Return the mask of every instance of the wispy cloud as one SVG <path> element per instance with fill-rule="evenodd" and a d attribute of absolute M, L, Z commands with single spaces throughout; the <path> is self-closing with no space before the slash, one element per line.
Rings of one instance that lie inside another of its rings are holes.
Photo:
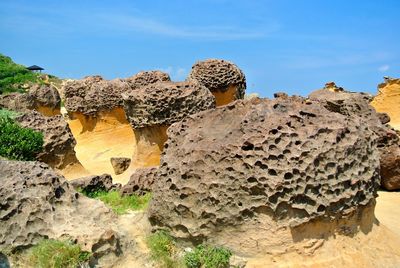
<path fill-rule="evenodd" d="M 180 67 L 177 67 L 169 66 L 165 68 L 154 68 L 154 69 L 162 71 L 169 74 L 172 80 L 175 81 L 184 81 L 188 74 L 188 70 L 184 68 Z"/>
<path fill-rule="evenodd" d="M 390 66 L 388 65 L 383 65 L 379 67 L 378 70 L 378 71 L 383 72 L 385 72 L 389 70 L 390 68 Z"/>
<path fill-rule="evenodd" d="M 148 17 L 141 17 L 132 15 L 112 14 L 100 14 L 98 15 L 99 20 L 109 27 L 112 27 L 118 31 L 133 32 L 140 32 L 148 34 L 187 39 L 226 40 L 258 39 L 265 37 L 274 32 L 279 30 L 280 26 L 276 23 L 271 23 L 267 26 L 250 28 L 244 28 L 232 26 L 220 25 L 196 25 L 192 26 L 174 25 L 166 22 L 162 22 L 154 18 Z"/>

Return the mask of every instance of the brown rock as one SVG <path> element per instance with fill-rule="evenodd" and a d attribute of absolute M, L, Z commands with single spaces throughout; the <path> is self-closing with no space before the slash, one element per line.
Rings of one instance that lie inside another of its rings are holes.
<path fill-rule="evenodd" d="M 381 166 L 381 175 L 382 179 L 381 183 L 384 188 L 388 190 L 400 190 L 400 145 L 392 145 L 387 147 L 382 151 L 380 160 Z"/>
<path fill-rule="evenodd" d="M 129 182 L 121 188 L 121 191 L 120 191 L 122 195 L 131 195 L 135 194 L 139 195 L 143 195 L 147 192 L 151 192 L 152 190 L 152 186 L 153 186 L 158 168 L 140 168 L 142 169 L 137 169 L 131 176 Z"/>
<path fill-rule="evenodd" d="M 326 228 L 334 218 L 339 225 L 331 228 L 346 228 L 346 218 L 361 214 L 363 209 L 372 210 L 379 182 L 379 155 L 376 149 L 376 137 L 363 120 L 328 111 L 317 102 L 306 103 L 302 98 L 273 99 L 259 99 L 238 101 L 226 106 L 191 116 L 171 126 L 168 130 L 168 139 L 153 189 L 153 196 L 149 209 L 149 219 L 155 228 L 166 228 L 176 237 L 198 243 L 210 240 L 244 254 L 256 254 L 277 249 L 284 250 L 291 242 L 306 239 L 301 232 L 290 235 L 294 228 L 322 223 L 321 235 L 330 233 Z M 373 221 L 373 214 L 367 217 L 369 227 Z M 357 232 L 358 228 L 351 227 L 351 233 Z"/>
<path fill-rule="evenodd" d="M 196 80 L 210 90 L 214 95 L 216 99 L 216 105 L 218 106 L 225 105 L 235 100 L 244 98 L 246 87 L 246 80 L 242 71 L 234 64 L 228 61 L 215 59 L 210 59 L 198 62 L 194 64 L 188 78 L 190 80 Z"/>
<path fill-rule="evenodd" d="M 27 112 L 31 110 L 35 110 L 46 116 L 60 115 L 61 100 L 58 92 L 53 86 L 43 85 L 39 85 L 35 84 L 29 89 L 27 93 L 13 93 L 5 95 L 0 95 L 0 107 L 19 112 Z"/>
<path fill-rule="evenodd" d="M 71 132 L 67 123 L 66 123 L 61 115 L 49 117 L 46 117 L 35 111 L 31 111 L 16 118 L 20 125 L 43 133 L 44 137 L 44 141 L 43 152 L 39 154 L 37 159 L 47 164 L 53 168 L 59 169 L 63 169 L 70 165 L 79 163 L 76 157 L 74 149 L 76 142 Z"/>
<path fill-rule="evenodd" d="M 164 82 L 171 81 L 171 80 L 168 74 L 160 71 L 142 71 L 131 77 L 125 79 L 131 87 L 133 89 L 137 89 L 143 86 L 144 86 L 158 82 Z"/>
<path fill-rule="evenodd" d="M 97 259 L 107 255 L 120 255 L 119 236 L 114 229 L 115 214 L 101 202 L 96 200 L 87 198 L 74 191 L 63 178 L 58 175 L 44 163 L 35 162 L 5 161 L 0 160 L 0 173 L 2 182 L 0 188 L 0 252 L 13 252 L 24 249 L 36 244 L 43 239 L 69 239 L 78 243 L 84 251 L 94 252 L 93 257 Z"/>
<path fill-rule="evenodd" d="M 131 162 L 131 160 L 130 158 L 122 157 L 114 157 L 110 159 L 110 161 L 112 165 L 116 175 L 122 174 L 125 170 L 127 170 Z"/>
<path fill-rule="evenodd" d="M 114 190 L 118 190 L 122 187 L 121 186 L 120 184 L 113 184 L 113 180 L 110 174 L 103 174 L 101 175 L 94 175 L 76 179 L 69 181 L 69 184 L 75 188 L 77 190 L 79 190 L 89 194 L 101 191 L 105 191 L 108 192 Z"/>

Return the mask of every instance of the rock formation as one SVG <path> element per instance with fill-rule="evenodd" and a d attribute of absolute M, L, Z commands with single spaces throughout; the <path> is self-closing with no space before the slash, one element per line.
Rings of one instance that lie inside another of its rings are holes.
<path fill-rule="evenodd" d="M 378 94 L 374 98 L 370 104 L 379 112 L 387 113 L 391 119 L 390 124 L 393 127 L 398 130 L 400 130 L 400 79 L 390 78 L 386 77 L 384 83 L 378 85 Z"/>
<path fill-rule="evenodd" d="M 102 174 L 100 173 L 116 174 L 110 162 L 110 158 L 115 157 L 131 157 L 135 149 L 135 138 L 133 130 L 130 126 L 123 109 L 123 102 L 121 94 L 132 92 L 145 85 L 159 81 L 166 81 L 170 80 L 167 74 L 157 71 L 150 71 L 148 72 L 141 72 L 131 77 L 124 79 L 105 80 L 99 76 L 87 77 L 81 80 L 69 81 L 64 84 L 62 90 L 65 96 L 65 106 L 71 119 L 69 122 L 71 129 L 77 141 L 76 151 L 79 159 L 92 174 Z M 125 175 L 120 175 L 125 177 L 120 180 L 128 180 L 130 174 Z"/>
<path fill-rule="evenodd" d="M 129 166 L 131 162 L 131 160 L 130 158 L 122 157 L 112 157 L 110 160 L 111 163 L 113 167 L 114 171 L 116 175 L 122 174 Z"/>
<path fill-rule="evenodd" d="M 132 165 L 138 168 L 145 167 L 158 166 L 161 152 L 167 138 L 166 131 L 169 126 L 174 123 L 181 120 L 187 116 L 205 110 L 210 109 L 215 107 L 215 99 L 208 89 L 194 81 L 176 82 L 161 82 L 148 85 L 128 94 L 123 94 L 124 104 L 124 109 L 133 129 L 135 130 L 136 150 L 132 159 Z"/>
<path fill-rule="evenodd" d="M 153 167 L 149 167 L 151 168 L 141 168 L 136 170 L 131 176 L 129 182 L 122 187 L 120 191 L 122 195 L 134 195 L 132 194 L 142 195 L 153 190 L 152 188 L 155 180 L 156 178 L 156 174 L 158 169 Z"/>
<path fill-rule="evenodd" d="M 58 175 L 44 163 L 34 162 L 6 161 L 0 160 L 0 173 L 2 182 L 0 188 L 0 252 L 15 252 L 24 249 L 36 244 L 43 239 L 69 239 L 78 243 L 84 251 L 93 252 L 93 257 L 97 259 L 107 255 L 119 256 L 121 249 L 120 238 L 117 232 L 113 230 L 115 214 L 101 202 L 84 196 L 74 191 L 63 178 Z"/>
<path fill-rule="evenodd" d="M 400 156 L 400 140 L 398 134 L 393 130 L 385 125 L 387 123 L 391 120 L 387 114 L 377 113 L 375 110 L 369 103 L 372 98 L 370 95 L 363 93 L 348 92 L 343 90 L 337 91 L 328 90 L 326 87 L 324 89 L 315 91 L 309 95 L 310 99 L 321 102 L 324 107 L 331 111 L 350 117 L 359 118 L 368 124 L 377 136 L 378 147 L 380 154 L 382 188 L 390 190 L 400 189 L 400 171 L 398 167 Z"/>
<path fill-rule="evenodd" d="M 22 127 L 26 127 L 43 133 L 44 139 L 43 151 L 38 155 L 37 159 L 47 164 L 53 168 L 60 170 L 62 173 L 71 178 L 75 178 L 87 174 L 77 158 L 76 157 L 74 149 L 76 142 L 67 123 L 66 123 L 61 115 L 49 117 L 44 116 L 38 112 L 32 111 L 17 117 L 16 119 Z"/>
<path fill-rule="evenodd" d="M 187 80 L 196 80 L 210 90 L 214 95 L 216 99 L 216 105 L 218 106 L 225 105 L 235 100 L 244 98 L 246 87 L 246 81 L 245 76 L 241 70 L 234 64 L 228 61 L 213 59 L 208 59 L 210 60 L 201 61 L 194 64 Z"/>
<path fill-rule="evenodd" d="M 255 99 L 241 101 L 188 117 L 168 128 L 168 138 L 154 185 L 153 197 L 149 209 L 149 219 L 154 227 L 170 230 L 173 236 L 194 243 L 207 242 L 225 245 L 234 251 L 249 255 L 286 253 L 299 250 L 317 250 L 332 234 L 354 236 L 361 230 L 366 233 L 371 230 L 374 221 L 373 210 L 379 184 L 379 154 L 376 148 L 376 135 L 363 120 L 331 112 L 323 107 L 319 102 L 307 101 L 299 97 L 271 99 Z"/>
<path fill-rule="evenodd" d="M 113 180 L 110 174 L 103 174 L 101 175 L 94 175 L 76 179 L 69 181 L 69 184 L 74 187 L 77 191 L 81 191 L 87 194 L 96 193 L 94 192 L 104 191 L 108 192 L 114 190 L 118 190 L 122 187 L 121 186 L 120 184 L 113 184 Z"/>
<path fill-rule="evenodd" d="M 58 92 L 53 86 L 45 85 L 41 85 L 35 84 L 29 89 L 27 93 L 13 93 L 5 95 L 0 95 L 0 107 L 19 112 L 26 112 L 30 110 L 35 110 L 46 116 L 60 115 L 61 100 Z"/>

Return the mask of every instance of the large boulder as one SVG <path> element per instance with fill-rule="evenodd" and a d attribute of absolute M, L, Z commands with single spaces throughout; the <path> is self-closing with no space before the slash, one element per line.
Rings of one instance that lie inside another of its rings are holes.
<path fill-rule="evenodd" d="M 37 157 L 38 160 L 46 163 L 53 168 L 60 169 L 65 169 L 67 166 L 79 163 L 78 159 L 76 157 L 74 149 L 76 142 L 67 123 L 61 115 L 49 117 L 44 116 L 36 111 L 32 111 L 17 117 L 16 119 L 22 127 L 26 127 L 43 133 L 44 137 L 44 143 L 43 150 Z"/>
<path fill-rule="evenodd" d="M 326 87 L 324 89 L 318 90 L 311 93 L 308 97 L 312 100 L 320 102 L 324 107 L 330 111 L 341 114 L 345 116 L 358 118 L 367 124 L 377 136 L 377 146 L 380 153 L 381 173 L 382 187 L 388 190 L 400 189 L 399 181 L 400 175 L 400 170 L 398 167 L 398 159 L 400 159 L 400 140 L 397 132 L 387 125 L 385 124 L 391 121 L 391 119 L 387 114 L 381 113 L 377 113 L 370 103 L 372 96 L 368 94 L 355 92 L 350 92 L 346 91 L 342 88 L 338 91 L 331 90 Z"/>
<path fill-rule="evenodd" d="M 144 86 L 158 82 L 164 82 L 171 81 L 170 76 L 166 73 L 159 71 L 142 71 L 132 76 L 125 79 L 125 81 L 129 84 L 132 89 L 137 89 Z"/>
<path fill-rule="evenodd" d="M 114 190 L 118 190 L 122 187 L 121 186 L 120 184 L 113 184 L 113 180 L 110 174 L 103 174 L 101 175 L 93 175 L 80 178 L 69 181 L 70 185 L 72 185 L 77 191 L 81 191 L 87 194 L 95 194 L 96 192 L 103 191 L 108 192 Z"/>
<path fill-rule="evenodd" d="M 357 233 L 361 224 L 370 228 L 373 222 L 373 208 L 379 185 L 379 154 L 376 148 L 376 136 L 366 123 L 358 118 L 344 116 L 325 109 L 319 102 L 307 101 L 299 97 L 271 99 L 257 99 L 238 101 L 232 104 L 185 118 L 168 129 L 168 138 L 153 189 L 153 196 L 149 209 L 149 218 L 154 227 L 168 229 L 173 236 L 195 243 L 206 241 L 224 245 L 243 254 L 254 254 L 279 251 L 288 252 L 295 242 L 324 243 L 320 237 L 329 237 L 336 228 L 345 230 L 353 234 Z M 314 225 L 322 226 L 316 232 Z M 316 241 L 306 240 L 315 237 Z"/>
<path fill-rule="evenodd" d="M 204 61 L 200 61 L 194 64 L 187 80 L 194 80 L 205 86 L 207 88 L 213 93 L 216 98 L 216 102 L 217 106 L 225 105 L 237 99 L 243 99 L 245 94 L 246 86 L 246 81 L 245 76 L 243 73 L 235 64 L 228 61 L 215 59 L 209 59 Z"/>
<path fill-rule="evenodd" d="M 400 79 L 396 78 L 385 77 L 385 82 L 378 85 L 378 94 L 374 98 L 370 104 L 379 112 L 387 113 L 390 116 L 391 120 L 390 122 L 391 126 L 400 131 L 400 104 L 399 106 L 400 100 Z"/>
<path fill-rule="evenodd" d="M 35 84 L 30 87 L 27 93 L 13 93 L 5 95 L 0 95 L 0 107 L 19 112 L 26 112 L 31 110 L 35 110 L 46 116 L 60 115 L 61 99 L 57 89 L 52 86 L 48 85 L 44 85 Z"/>
<path fill-rule="evenodd" d="M 57 175 L 48 165 L 38 162 L 6 161 L 0 160 L 0 175 L 1 179 L 0 192 L 0 251 L 7 254 L 16 252 L 30 247 L 45 239 L 56 239 L 76 241 L 83 250 L 94 253 L 93 257 L 97 259 L 110 254 L 115 256 L 120 254 L 120 238 L 114 227 L 115 214 L 101 202 L 96 200 L 87 198 L 72 189 L 62 176 Z"/>

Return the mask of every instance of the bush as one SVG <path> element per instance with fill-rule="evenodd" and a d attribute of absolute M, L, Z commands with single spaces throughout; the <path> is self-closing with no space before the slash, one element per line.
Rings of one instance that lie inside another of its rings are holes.
<path fill-rule="evenodd" d="M 132 196 L 123 196 L 117 191 L 109 191 L 111 192 L 104 191 L 90 192 L 80 191 L 85 195 L 91 198 L 99 199 L 112 209 L 115 213 L 120 214 L 124 214 L 130 210 L 142 210 L 146 208 L 151 198 L 151 193 L 148 193 L 142 196 L 130 195 Z"/>
<path fill-rule="evenodd" d="M 8 112 L 3 112 L 4 114 L 0 118 L 0 155 L 9 159 L 16 160 L 23 160 L 27 161 L 34 160 L 37 154 L 42 151 L 44 141 L 43 139 L 43 135 L 41 132 L 37 132 L 31 129 L 21 127 L 8 115 L 5 114 Z"/>
<path fill-rule="evenodd" d="M 199 245 L 191 252 L 186 253 L 184 257 L 185 263 L 188 268 L 224 268 L 229 267 L 229 260 L 233 253 L 230 250 L 220 247 L 207 246 L 203 245 Z"/>
<path fill-rule="evenodd" d="M 170 268 L 182 267 L 178 259 L 176 258 L 177 248 L 176 244 L 172 237 L 165 231 L 158 231 L 155 233 L 150 235 L 147 239 L 147 243 L 150 250 L 152 259 L 163 267 Z"/>
<path fill-rule="evenodd" d="M 34 267 L 47 268 L 75 268 L 79 265 L 87 261 L 90 257 L 90 252 L 83 252 L 78 245 L 72 243 L 67 241 L 49 240 L 42 240 L 39 244 L 32 248 L 29 258 L 31 263 Z"/>

